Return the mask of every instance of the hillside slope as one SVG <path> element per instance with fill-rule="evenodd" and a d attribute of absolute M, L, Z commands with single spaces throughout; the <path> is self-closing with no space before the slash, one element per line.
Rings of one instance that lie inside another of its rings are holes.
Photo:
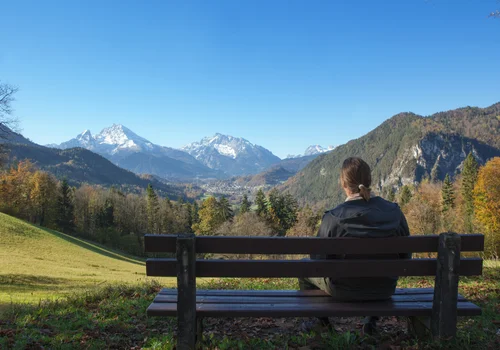
<path fill-rule="evenodd" d="M 500 156 L 500 102 L 487 108 L 466 107 L 446 112 L 437 113 L 427 118 L 411 113 L 401 113 L 391 118 L 366 135 L 338 147 L 329 153 L 321 155 L 308 164 L 305 168 L 280 187 L 296 197 L 303 203 L 313 203 L 328 207 L 339 204 L 344 198 L 339 183 L 340 168 L 344 159 L 353 156 L 361 157 L 371 165 L 373 178 L 372 188 L 381 192 L 391 188 L 396 189 L 403 185 L 420 181 L 425 175 L 442 180 L 447 173 L 454 175 L 460 172 L 463 161 L 469 152 L 473 152 L 480 164 L 484 164 L 491 157 Z"/>
<path fill-rule="evenodd" d="M 6 143 L 4 146 L 7 153 L 7 163 L 12 163 L 21 160 L 28 159 L 34 163 L 40 168 L 54 174 L 58 179 L 66 178 L 73 185 L 78 185 L 84 183 L 99 185 L 106 187 L 115 186 L 127 191 L 137 192 L 145 189 L 150 182 L 159 193 L 175 198 L 182 195 L 182 190 L 176 187 L 167 185 L 151 177 L 143 176 L 139 176 L 127 170 L 120 168 L 105 158 L 97 154 L 82 148 L 75 148 L 64 150 L 35 145 L 16 143 Z"/>
<path fill-rule="evenodd" d="M 143 260 L 127 256 L 80 239 L 47 229 L 38 227 L 4 214 L 0 213 L 0 291 L 0 303 L 21 302 L 36 302 L 40 299 L 61 297 L 67 294 L 85 290 L 102 284 L 113 283 L 135 283 L 145 280 L 145 264 Z"/>

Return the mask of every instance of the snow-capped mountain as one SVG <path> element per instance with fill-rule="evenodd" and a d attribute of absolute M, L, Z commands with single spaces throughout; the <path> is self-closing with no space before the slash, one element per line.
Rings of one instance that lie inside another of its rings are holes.
<path fill-rule="evenodd" d="M 329 146 L 325 148 L 319 145 L 312 145 L 308 147 L 307 147 L 303 154 L 293 155 L 292 154 L 288 155 L 285 159 L 291 159 L 316 155 L 331 151 L 331 150 L 335 149 L 335 146 Z"/>
<path fill-rule="evenodd" d="M 119 124 L 114 124 L 110 127 L 104 128 L 100 133 L 94 136 L 87 130 L 70 140 L 59 145 L 53 144 L 49 146 L 63 149 L 81 147 L 102 155 L 118 165 L 134 172 L 139 173 L 146 173 L 156 175 L 165 178 L 193 178 L 198 176 L 205 177 L 215 177 L 219 175 L 202 164 L 189 154 L 183 151 L 167 147 L 159 146 L 136 134 L 132 131 L 124 126 Z"/>
<path fill-rule="evenodd" d="M 91 150 L 95 149 L 97 145 L 96 141 L 89 130 L 85 130 L 85 131 L 78 135 L 74 138 L 66 142 L 61 143 L 60 145 L 52 144 L 47 146 L 64 149 L 79 147 L 84 148 Z"/>
<path fill-rule="evenodd" d="M 257 173 L 280 161 L 280 159 L 268 150 L 261 146 L 253 144 L 245 139 L 217 133 L 213 136 L 204 138 L 200 141 L 189 144 L 180 149 L 186 151 L 209 168 L 223 171 L 229 175 L 243 175 Z"/>
<path fill-rule="evenodd" d="M 304 155 L 305 156 L 313 155 L 328 152 L 334 149 L 336 147 L 332 146 L 327 146 L 329 147 L 325 148 L 319 145 L 311 145 L 305 150 Z"/>

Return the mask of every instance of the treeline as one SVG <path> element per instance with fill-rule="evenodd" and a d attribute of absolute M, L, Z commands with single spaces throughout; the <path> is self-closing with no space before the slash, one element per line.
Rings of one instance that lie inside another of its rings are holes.
<path fill-rule="evenodd" d="M 314 236 L 319 226 L 323 211 L 306 207 L 300 208 L 292 195 L 282 193 L 275 189 L 266 194 L 260 189 L 252 204 L 245 194 L 240 206 L 232 206 L 224 196 L 219 198 L 209 197 L 202 201 L 190 203 L 180 199 L 175 201 L 159 196 L 150 184 L 142 194 L 125 193 L 116 188 L 105 189 L 99 186 L 84 185 L 78 188 L 68 186 L 67 181 L 59 181 L 48 173 L 37 169 L 28 161 L 23 161 L 0 174 L 0 210 L 31 222 L 85 238 L 137 255 L 143 255 L 143 234 L 148 233 L 165 233 L 170 234 L 194 232 L 198 235 L 246 235 L 291 236 Z M 463 233 L 484 233 L 486 237 L 486 252 L 489 257 L 498 257 L 500 252 L 500 158 L 494 158 L 480 168 L 473 155 L 469 154 L 464 163 L 461 174 L 452 179 L 448 174 L 443 182 L 425 179 L 420 184 L 401 187 L 398 192 L 388 189 L 383 193 L 384 197 L 399 204 L 406 216 L 412 234 L 430 234 L 448 231 Z"/>
<path fill-rule="evenodd" d="M 150 185 L 144 194 L 125 193 L 114 187 L 108 189 L 94 185 L 83 185 L 78 188 L 70 187 L 66 181 L 60 181 L 47 172 L 39 170 L 30 161 L 24 160 L 0 174 L 0 211 L 21 218 L 30 222 L 66 233 L 89 239 L 111 247 L 120 249 L 135 255 L 143 255 L 143 233 L 192 233 L 191 227 L 196 220 L 197 204 L 186 203 L 182 199 L 174 202 L 167 198 L 159 198 Z"/>
<path fill-rule="evenodd" d="M 484 166 L 480 167 L 473 155 L 469 154 L 464 162 L 462 172 L 453 179 L 447 174 L 443 182 L 426 179 L 414 186 L 402 186 L 397 194 L 388 189 L 385 194 L 388 199 L 398 202 L 406 216 L 410 229 L 411 234 L 427 234 L 448 231 L 460 233 L 483 233 L 485 237 L 485 250 L 488 257 L 498 258 L 500 253 L 500 158 L 496 157 L 487 162 Z"/>

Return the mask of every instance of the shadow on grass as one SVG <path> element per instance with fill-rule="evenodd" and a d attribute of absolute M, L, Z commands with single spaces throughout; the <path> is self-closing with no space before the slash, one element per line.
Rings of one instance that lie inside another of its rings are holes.
<path fill-rule="evenodd" d="M 78 238 L 70 236 L 66 234 L 55 231 L 43 227 L 35 226 L 38 228 L 46 232 L 64 240 L 80 247 L 102 255 L 111 258 L 143 266 L 145 265 L 144 261 L 134 258 L 124 256 L 119 253 L 116 253 L 106 248 L 102 248 L 96 244 L 88 242 Z"/>
<path fill-rule="evenodd" d="M 12 285 L 27 286 L 29 287 L 33 286 L 54 285 L 69 284 L 74 282 L 69 279 L 63 278 L 59 278 L 39 275 L 19 274 L 2 274 L 0 277 L 0 285 Z"/>

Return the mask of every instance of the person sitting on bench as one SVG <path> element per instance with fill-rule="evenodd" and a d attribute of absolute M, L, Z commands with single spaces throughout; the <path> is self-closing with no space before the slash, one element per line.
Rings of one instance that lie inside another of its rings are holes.
<path fill-rule="evenodd" d="M 406 219 L 399 206 L 378 196 L 373 196 L 370 190 L 371 182 L 371 171 L 369 165 L 360 158 L 350 157 L 343 162 L 340 178 L 340 183 L 347 196 L 345 202 L 324 213 L 317 237 L 345 237 L 368 238 L 403 236 L 409 236 L 410 233 Z M 358 301 L 381 300 L 389 299 L 395 291 L 398 277 L 368 278 L 354 278 L 334 279 L 327 277 L 325 278 L 309 278 L 299 279 L 300 290 L 321 289 L 337 300 L 342 301 Z M 382 255 L 373 251 L 374 255 L 352 256 L 343 255 L 317 256 L 312 255 L 310 259 L 364 259 L 411 258 L 411 255 Z M 375 330 L 377 317 L 366 317 L 363 323 L 362 333 L 371 335 Z M 330 326 L 328 318 L 321 318 L 312 322 L 306 322 L 302 325 L 304 330 L 309 330 L 316 326 Z"/>

